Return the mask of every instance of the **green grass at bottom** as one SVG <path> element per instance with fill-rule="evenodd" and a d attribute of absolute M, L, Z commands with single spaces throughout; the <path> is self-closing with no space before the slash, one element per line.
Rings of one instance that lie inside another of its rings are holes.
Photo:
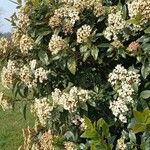
<path fill-rule="evenodd" d="M 0 150 L 17 150 L 19 146 L 23 144 L 23 140 L 22 129 L 28 127 L 26 126 L 31 126 L 31 128 L 34 124 L 34 119 L 32 115 L 31 115 L 29 111 L 27 111 L 27 119 L 25 120 L 22 113 L 21 112 L 19 106 L 14 110 L 4 111 L 0 109 Z"/>

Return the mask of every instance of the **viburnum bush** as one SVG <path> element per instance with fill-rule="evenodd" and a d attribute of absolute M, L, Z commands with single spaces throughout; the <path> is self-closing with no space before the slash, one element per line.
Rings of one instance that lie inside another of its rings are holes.
<path fill-rule="evenodd" d="M 23 107 L 25 118 L 27 105 L 31 107 L 31 111 L 35 116 L 35 127 L 23 129 L 24 143 L 19 149 L 28 150 L 107 150 L 150 150 L 150 42 L 150 0 L 28 0 L 24 3 L 19 0 L 16 1 L 18 10 L 16 14 L 12 15 L 10 22 L 14 28 L 11 40 L 0 38 L 0 54 L 2 68 L 1 73 L 1 82 L 5 90 L 0 95 L 0 103 L 3 109 L 15 108 L 15 104 L 20 101 Z M 11 96 L 7 94 L 6 90 L 12 92 Z"/>

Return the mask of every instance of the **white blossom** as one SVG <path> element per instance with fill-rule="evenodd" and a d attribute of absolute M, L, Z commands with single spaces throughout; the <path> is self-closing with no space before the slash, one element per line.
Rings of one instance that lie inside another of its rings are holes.
<path fill-rule="evenodd" d="M 123 67 L 120 64 L 116 66 L 112 73 L 109 74 L 109 78 L 108 81 L 109 81 L 116 92 L 118 97 L 116 100 L 110 102 L 110 108 L 115 117 L 116 117 L 120 118 L 118 119 L 125 123 L 127 122 L 127 118 L 126 117 L 129 110 L 128 105 L 130 104 L 131 106 L 134 102 L 133 98 L 134 90 L 132 86 L 132 85 L 136 83 L 138 86 L 140 82 L 139 76 L 140 77 L 135 71 L 129 71 Z"/>
<path fill-rule="evenodd" d="M 118 40 L 118 34 L 124 29 L 126 25 L 126 21 L 122 18 L 121 11 L 117 11 L 117 12 L 110 13 L 108 16 L 108 25 L 104 32 L 104 34 L 105 38 L 109 40 L 110 42 L 113 38 L 113 40 Z"/>
<path fill-rule="evenodd" d="M 44 98 L 39 98 L 41 99 L 36 98 L 34 102 L 34 103 L 31 108 L 31 112 L 35 113 L 38 118 L 38 119 L 41 124 L 41 125 L 45 126 L 47 122 L 47 120 L 50 118 L 51 114 L 52 109 L 53 111 L 53 106 L 50 105 L 48 100 L 45 96 Z"/>
<path fill-rule="evenodd" d="M 41 68 L 37 68 L 34 73 L 35 80 L 36 82 L 39 81 L 41 83 L 43 83 L 43 81 L 48 79 L 48 76 L 47 76 L 49 72 L 50 71 L 45 70 L 44 68 L 40 67 Z"/>
<path fill-rule="evenodd" d="M 5 97 L 4 99 L 4 95 L 3 92 L 0 92 L 0 105 L 4 111 L 7 110 L 12 109 L 12 105 Z"/>
<path fill-rule="evenodd" d="M 30 64 L 31 71 L 34 72 L 36 67 L 37 62 L 35 58 L 34 60 L 30 61 L 29 66 Z"/>
<path fill-rule="evenodd" d="M 74 86 L 74 87 L 71 88 L 69 92 L 63 92 L 56 88 L 52 94 L 53 105 L 56 106 L 62 106 L 64 109 L 69 111 L 70 112 L 75 112 L 78 106 L 78 103 L 81 102 L 86 102 L 89 98 L 90 100 L 90 92 L 86 90 L 80 89 L 78 89 L 78 88 Z"/>
<path fill-rule="evenodd" d="M 86 43 L 88 40 L 91 34 L 92 29 L 91 28 L 89 25 L 82 25 L 84 26 L 80 26 L 82 27 L 78 29 L 77 32 L 77 42 L 80 43 Z"/>
<path fill-rule="evenodd" d="M 23 82 L 27 87 L 28 85 L 28 88 L 34 87 L 35 85 L 36 84 L 32 82 L 33 80 L 33 75 L 29 67 L 25 65 L 20 69 L 19 75 L 22 82 L 23 80 Z"/>
<path fill-rule="evenodd" d="M 33 44 L 34 46 L 33 42 L 34 43 L 32 38 L 27 35 L 22 35 L 21 39 L 20 40 L 20 48 L 21 52 L 23 55 L 27 55 L 29 52 L 29 51 L 33 49 Z"/>
<path fill-rule="evenodd" d="M 1 80 L 2 84 L 5 88 L 9 88 L 8 89 L 12 87 L 13 82 L 13 78 L 15 74 L 16 74 L 18 70 L 16 66 L 16 62 L 11 60 L 8 60 L 7 66 L 2 68 L 1 76 Z"/>
<path fill-rule="evenodd" d="M 51 51 L 52 55 L 56 54 L 62 50 L 65 49 L 66 45 L 64 38 L 63 40 L 62 37 L 59 36 L 54 34 L 54 36 L 53 34 L 49 43 L 49 50 Z"/>
<path fill-rule="evenodd" d="M 124 140 L 125 140 L 122 136 L 121 138 L 117 140 L 117 150 L 127 150 L 127 145 L 126 145 Z"/>
<path fill-rule="evenodd" d="M 0 55 L 3 54 L 4 54 L 9 51 L 9 48 L 10 44 L 9 46 L 10 43 L 6 38 L 2 37 L 0 39 Z"/>

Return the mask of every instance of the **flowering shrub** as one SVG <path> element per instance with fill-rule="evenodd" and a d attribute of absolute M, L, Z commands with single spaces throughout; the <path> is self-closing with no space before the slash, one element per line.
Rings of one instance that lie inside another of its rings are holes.
<path fill-rule="evenodd" d="M 11 42 L 4 38 L 0 38 L 0 52 L 2 68 L 1 73 L 1 83 L 5 89 L 4 93 L 0 93 L 0 104 L 4 110 L 14 107 L 17 101 L 21 101 L 24 108 L 24 117 L 27 104 L 31 106 L 31 111 L 35 116 L 35 128 L 28 128 L 23 130 L 24 140 L 24 144 L 18 149 L 31 150 L 55 150 L 59 149 L 72 150 L 114 150 L 140 150 L 149 150 L 150 146 L 150 83 L 150 0 L 56 0 L 27 0 L 24 5 L 20 0 L 17 0 L 18 7 L 18 13 L 12 16 L 11 22 L 14 29 L 11 40 Z M 6 90 L 13 91 L 11 96 L 7 94 Z"/>

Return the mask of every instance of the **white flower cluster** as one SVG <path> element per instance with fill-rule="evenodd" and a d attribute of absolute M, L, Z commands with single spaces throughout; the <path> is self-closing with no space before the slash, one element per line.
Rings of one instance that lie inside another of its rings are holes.
<path fill-rule="evenodd" d="M 104 8 L 103 8 L 101 0 L 63 0 L 59 1 L 62 3 L 63 1 L 64 5 L 61 7 L 59 8 L 54 11 L 54 15 L 50 18 L 49 23 L 49 24 L 52 29 L 59 26 L 60 25 L 62 26 L 63 30 L 65 33 L 72 32 L 73 27 L 77 20 L 78 21 L 80 19 L 79 14 L 85 9 L 92 9 L 95 16 L 97 17 L 101 16 L 104 12 Z"/>
<path fill-rule="evenodd" d="M 43 81 L 48 79 L 47 74 L 50 72 L 44 69 L 45 68 L 39 67 L 41 68 L 37 68 L 34 73 L 35 80 L 36 82 L 39 81 L 41 83 L 43 83 Z"/>
<path fill-rule="evenodd" d="M 34 42 L 32 38 L 27 35 L 22 35 L 21 39 L 20 40 L 20 48 L 21 52 L 23 55 L 27 55 L 29 52 L 29 51 L 33 49 Z"/>
<path fill-rule="evenodd" d="M 141 24 L 145 23 L 150 20 L 150 1 L 148 0 L 135 0 L 131 1 L 129 4 L 128 2 L 128 6 L 129 14 L 130 18 L 133 18 L 139 15 L 141 16 Z"/>
<path fill-rule="evenodd" d="M 75 115 L 72 119 L 72 123 L 78 126 L 80 126 L 80 130 L 83 131 L 87 128 L 87 125 L 85 123 L 84 118 L 83 118 L 79 115 Z"/>
<path fill-rule="evenodd" d="M 29 11 L 28 13 L 28 9 L 25 5 L 24 7 L 21 7 L 19 13 L 18 19 L 19 19 L 18 23 L 18 27 L 22 32 L 26 33 L 27 29 L 29 26 L 31 21 L 30 20 L 28 15 Z"/>
<path fill-rule="evenodd" d="M 54 150 L 54 145 L 53 147 L 54 139 L 54 135 L 52 135 L 51 130 L 48 130 L 48 131 L 44 133 L 41 137 L 40 142 L 40 146 L 41 148 L 39 149 L 46 150 Z"/>
<path fill-rule="evenodd" d="M 101 15 L 102 11 L 102 1 L 100 0 L 61 0 L 61 2 L 63 2 L 67 4 L 68 5 L 70 5 L 77 9 L 80 13 L 81 12 L 85 9 L 93 9 L 94 7 L 94 13 L 97 17 Z"/>
<path fill-rule="evenodd" d="M 80 43 L 86 43 L 87 42 L 89 37 L 90 37 L 92 29 L 91 28 L 89 25 L 83 25 L 82 27 L 77 30 L 77 42 Z"/>
<path fill-rule="evenodd" d="M 122 18 L 121 11 L 116 11 L 118 12 L 113 12 L 108 15 L 108 26 L 104 32 L 104 34 L 105 38 L 109 40 L 110 42 L 113 38 L 113 40 L 118 40 L 118 36 L 117 38 L 118 32 L 119 34 L 126 25 L 126 21 Z"/>
<path fill-rule="evenodd" d="M 32 73 L 28 66 L 24 65 L 20 70 L 19 75 L 22 82 L 27 86 L 29 87 L 27 88 L 29 88 L 33 87 L 35 83 L 31 81 L 33 81 L 33 78 Z"/>
<path fill-rule="evenodd" d="M 4 111 L 10 109 L 12 109 L 12 105 L 7 99 L 3 97 L 3 92 L 0 92 L 0 105 Z"/>
<path fill-rule="evenodd" d="M 7 67 L 3 67 L 2 69 L 1 76 L 1 81 L 3 86 L 8 89 L 12 87 L 13 81 L 13 77 L 17 72 L 18 70 L 16 66 L 16 62 L 14 61 L 8 60 Z"/>
<path fill-rule="evenodd" d="M 76 111 L 78 102 L 86 102 L 89 98 L 90 100 L 90 92 L 86 90 L 82 90 L 76 88 L 78 87 L 73 86 L 75 87 L 72 87 L 68 93 L 66 92 L 62 92 L 58 89 L 56 88 L 52 93 L 53 105 L 55 106 L 59 105 L 63 107 L 64 109 L 69 111 L 70 112 L 74 112 Z"/>
<path fill-rule="evenodd" d="M 41 99 L 36 98 L 33 105 L 32 104 L 31 111 L 33 113 L 35 113 L 38 118 L 39 121 L 42 126 L 45 126 L 47 122 L 47 120 L 50 118 L 51 114 L 52 109 L 53 111 L 53 106 L 50 105 L 48 99 L 44 97 L 45 98 L 39 98 Z"/>
<path fill-rule="evenodd" d="M 138 50 L 140 46 L 140 44 L 136 41 L 134 41 L 130 43 L 127 49 L 128 52 L 132 54 L 136 53 Z"/>
<path fill-rule="evenodd" d="M 65 142 L 64 145 L 65 150 L 77 150 L 77 148 L 75 144 L 75 143 L 68 141 L 69 142 Z"/>
<path fill-rule="evenodd" d="M 94 10 L 93 11 L 95 16 L 98 17 L 102 16 L 105 12 L 104 11 L 104 6 L 102 5 L 101 0 L 100 1 L 96 1 L 94 4 Z"/>
<path fill-rule="evenodd" d="M 53 34 L 49 43 L 49 50 L 51 51 L 52 55 L 56 54 L 60 51 L 66 48 L 66 43 L 64 39 L 61 39 L 63 38 L 59 36 L 54 34 L 54 36 Z"/>
<path fill-rule="evenodd" d="M 113 71 L 113 72 L 109 74 L 109 78 L 108 81 L 109 81 L 116 92 L 118 96 L 117 99 L 111 102 L 110 103 L 110 108 L 115 116 L 119 118 L 122 122 L 126 123 L 127 121 L 127 120 L 126 116 L 129 110 L 128 106 L 126 105 L 131 104 L 132 106 L 133 102 L 133 98 L 132 97 L 134 93 L 133 86 L 132 88 L 133 83 L 139 84 L 140 80 L 139 77 L 141 76 L 134 71 L 129 71 L 125 69 L 125 68 L 120 65 L 117 65 Z"/>
<path fill-rule="evenodd" d="M 8 40 L 6 38 L 2 37 L 1 39 L 0 37 L 0 55 L 2 54 L 6 54 L 4 53 L 8 52 L 9 48 L 9 44 L 10 44 Z"/>
<path fill-rule="evenodd" d="M 66 34 L 72 32 L 73 27 L 77 20 L 79 20 L 79 13 L 76 8 L 75 8 L 71 6 L 66 5 L 64 6 L 59 8 L 54 11 L 54 15 L 50 18 L 49 23 L 50 26 L 53 30 L 56 26 L 57 28 L 60 24 L 61 25 L 63 30 L 65 33 Z"/>
<path fill-rule="evenodd" d="M 37 63 L 36 59 L 34 59 L 30 61 L 29 64 L 30 67 L 32 72 L 34 72 L 36 67 Z"/>
<path fill-rule="evenodd" d="M 123 137 L 121 137 L 121 138 L 117 140 L 117 150 L 127 150 L 127 145 L 126 145 Z"/>
<path fill-rule="evenodd" d="M 12 34 L 11 38 L 13 43 L 15 46 L 19 46 L 20 45 L 19 41 L 20 41 L 22 34 L 21 36 L 21 31 L 17 29 L 18 30 L 15 30 Z"/>
<path fill-rule="evenodd" d="M 36 87 L 38 82 L 41 83 L 43 83 L 43 81 L 48 79 L 47 74 L 48 76 L 49 71 L 46 70 L 42 67 L 36 68 L 36 64 L 37 64 L 36 60 L 33 60 L 29 62 L 29 65 L 31 66 L 24 65 L 20 70 L 19 74 L 21 81 L 23 81 L 28 88 L 35 87 Z"/>

